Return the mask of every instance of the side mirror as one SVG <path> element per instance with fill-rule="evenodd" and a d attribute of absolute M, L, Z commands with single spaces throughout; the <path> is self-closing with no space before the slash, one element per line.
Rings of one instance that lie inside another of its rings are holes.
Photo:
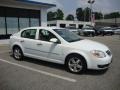
<path fill-rule="evenodd" d="M 50 41 L 50 42 L 57 43 L 58 41 L 59 40 L 55 38 L 51 38 Z"/>

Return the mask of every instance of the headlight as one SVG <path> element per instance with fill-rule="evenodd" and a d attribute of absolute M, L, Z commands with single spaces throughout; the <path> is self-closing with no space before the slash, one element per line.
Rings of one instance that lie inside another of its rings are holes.
<path fill-rule="evenodd" d="M 106 57 L 105 53 L 101 51 L 97 50 L 93 50 L 92 52 L 91 50 L 92 55 L 93 55 L 99 58 L 103 58 Z"/>

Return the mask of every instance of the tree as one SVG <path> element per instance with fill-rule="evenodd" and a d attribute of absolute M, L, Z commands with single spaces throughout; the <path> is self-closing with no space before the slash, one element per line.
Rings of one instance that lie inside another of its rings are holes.
<path fill-rule="evenodd" d="M 103 14 L 100 12 L 94 12 L 95 16 L 95 21 L 97 19 L 98 20 L 103 18 Z"/>
<path fill-rule="evenodd" d="M 107 19 L 115 18 L 119 18 L 120 17 L 120 13 L 118 12 L 111 12 L 113 13 L 105 14 L 104 18 Z"/>
<path fill-rule="evenodd" d="M 91 9 L 87 7 L 85 9 L 79 8 L 76 9 L 76 16 L 78 21 L 90 21 L 91 17 L 90 18 L 91 14 L 90 16 Z"/>
<path fill-rule="evenodd" d="M 78 21 L 84 21 L 84 12 L 82 8 L 77 8 L 76 11 L 76 17 Z"/>
<path fill-rule="evenodd" d="M 85 21 L 90 21 L 90 13 L 91 9 L 87 7 L 86 7 L 83 12 L 84 13 L 84 17 Z"/>
<path fill-rule="evenodd" d="M 63 20 L 64 16 L 64 14 L 62 10 L 58 9 L 57 8 L 56 15 L 56 19 L 59 20 Z"/>
<path fill-rule="evenodd" d="M 53 12 L 51 11 L 47 13 L 47 19 L 48 21 L 55 20 L 63 20 L 64 16 L 64 14 L 62 10 L 58 9 L 56 10 L 58 11 Z"/>
<path fill-rule="evenodd" d="M 56 19 L 56 15 L 55 12 L 51 12 L 51 11 L 47 13 L 47 19 L 48 21 L 55 20 Z"/>
<path fill-rule="evenodd" d="M 72 20 L 73 21 L 74 20 L 74 16 L 71 14 L 69 14 L 66 18 L 66 20 Z"/>

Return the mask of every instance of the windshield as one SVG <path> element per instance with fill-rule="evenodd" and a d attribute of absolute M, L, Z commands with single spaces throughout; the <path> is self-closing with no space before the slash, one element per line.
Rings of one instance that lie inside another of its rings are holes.
<path fill-rule="evenodd" d="M 69 42 L 73 42 L 77 41 L 82 40 L 78 35 L 66 29 L 54 29 L 54 31 L 58 34 L 65 40 Z"/>

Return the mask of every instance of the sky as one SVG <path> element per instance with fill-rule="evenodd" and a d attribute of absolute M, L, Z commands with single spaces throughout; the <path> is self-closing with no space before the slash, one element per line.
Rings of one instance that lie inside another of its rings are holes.
<path fill-rule="evenodd" d="M 62 9 L 65 14 L 65 16 L 69 14 L 71 14 L 75 15 L 75 13 L 76 9 L 80 7 L 85 8 L 86 7 L 90 7 L 90 5 L 86 2 L 89 0 L 35 0 L 33 1 L 38 1 L 48 3 L 56 4 L 58 6 L 49 10 L 53 10 L 53 11 L 57 9 L 55 8 L 59 8 Z M 93 11 L 96 11 L 104 13 L 108 13 L 118 11 L 120 12 L 120 0 L 95 0 L 95 3 L 93 5 Z"/>

